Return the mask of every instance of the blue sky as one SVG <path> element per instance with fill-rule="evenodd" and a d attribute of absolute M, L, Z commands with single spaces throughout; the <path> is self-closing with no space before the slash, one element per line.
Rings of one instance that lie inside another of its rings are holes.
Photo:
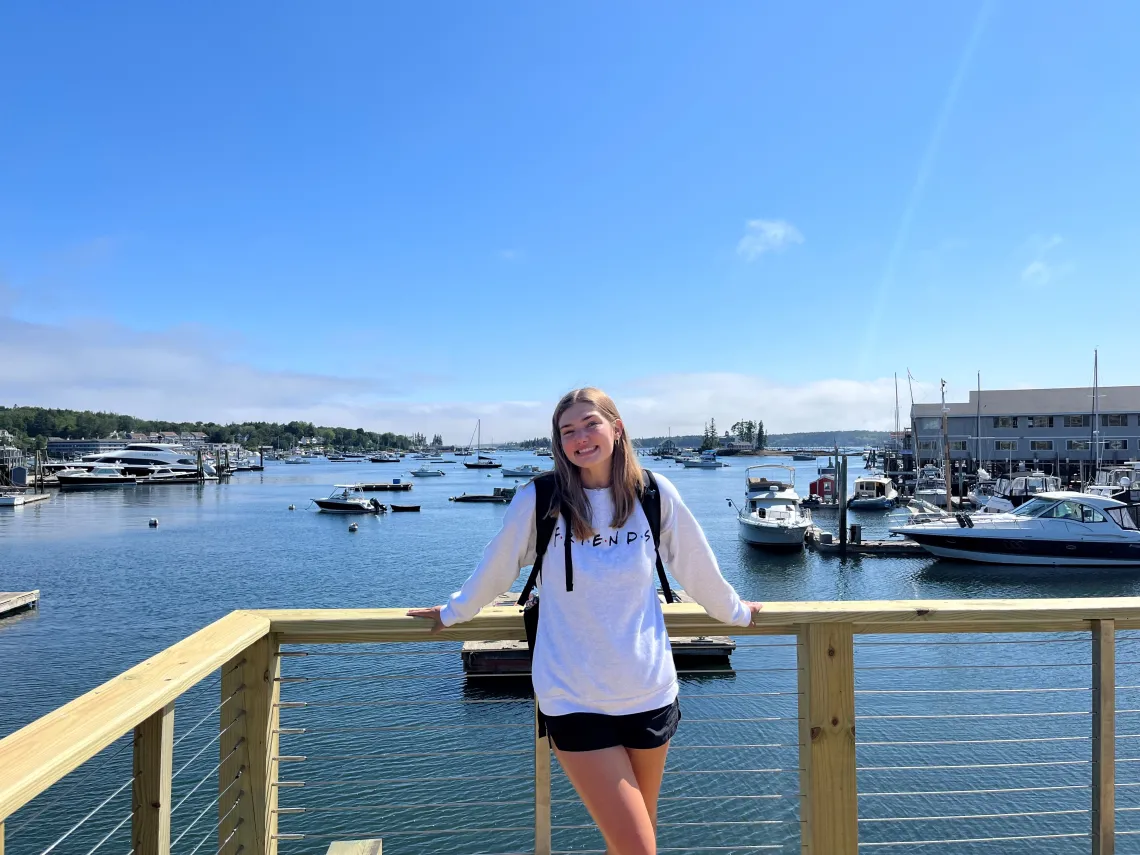
<path fill-rule="evenodd" d="M 114 409 L 168 418 L 300 418 L 459 435 L 480 414 L 504 437 L 544 432 L 550 405 L 568 386 L 597 382 L 636 412 L 635 433 L 698 429 L 704 418 L 763 417 L 771 429 L 886 427 L 893 421 L 893 374 L 912 370 L 927 398 L 945 376 L 955 399 L 964 399 L 979 369 L 988 388 L 1089 383 L 1093 348 L 1101 348 L 1101 383 L 1135 384 L 1134 343 L 1110 318 L 1135 314 L 1140 256 L 1140 51 L 1140 5 L 1129 2 L 795 4 L 249 3 L 187 7 L 138 3 L 5 4 L 0 19 L 0 325 L 0 401 Z"/>

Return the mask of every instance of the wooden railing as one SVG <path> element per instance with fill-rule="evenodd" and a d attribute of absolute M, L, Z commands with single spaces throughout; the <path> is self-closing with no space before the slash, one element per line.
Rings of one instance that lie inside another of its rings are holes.
<path fill-rule="evenodd" d="M 473 620 L 437 635 L 428 635 L 424 622 L 406 617 L 404 609 L 346 610 L 271 610 L 235 612 L 0 741 L 0 855 L 4 853 L 4 821 L 126 734 L 133 734 L 131 855 L 166 855 L 170 852 L 174 717 L 177 700 L 206 677 L 220 670 L 218 851 L 231 855 L 274 855 L 281 836 L 277 829 L 282 645 L 385 643 L 523 639 L 518 608 L 489 608 Z M 1115 643 L 1120 630 L 1140 629 L 1140 598 L 1108 599 L 770 603 L 752 628 L 730 630 L 735 637 L 782 635 L 794 638 L 797 682 L 800 847 L 807 855 L 854 855 L 859 847 L 860 817 L 856 749 L 856 637 L 864 635 L 995 633 L 1087 633 L 1090 705 L 1089 851 L 1097 855 L 1115 852 L 1116 672 Z M 551 853 L 550 756 L 543 741 L 534 743 L 534 853 Z M 727 631 L 695 605 L 666 605 L 666 621 L 672 636 L 718 635 Z"/>

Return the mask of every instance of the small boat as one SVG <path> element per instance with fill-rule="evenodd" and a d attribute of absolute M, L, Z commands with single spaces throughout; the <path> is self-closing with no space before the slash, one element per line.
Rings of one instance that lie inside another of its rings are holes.
<path fill-rule="evenodd" d="M 915 488 L 913 495 L 916 499 L 938 507 L 946 507 L 947 497 L 947 485 L 940 469 L 932 464 L 927 464 L 918 472 Z"/>
<path fill-rule="evenodd" d="M 531 478 L 550 470 L 545 470 L 533 465 L 525 465 L 517 467 L 511 468 L 504 467 L 501 471 L 504 477 L 513 478 Z"/>
<path fill-rule="evenodd" d="M 410 471 L 412 475 L 418 477 L 437 477 L 444 476 L 445 472 L 440 469 L 430 469 L 425 465 L 423 465 L 415 470 Z"/>
<path fill-rule="evenodd" d="M 360 484 L 349 484 L 345 485 L 335 485 L 332 493 L 326 498 L 315 498 L 311 501 L 316 504 L 321 512 L 332 513 L 354 513 L 373 514 L 382 513 L 386 508 L 374 498 L 364 497 Z"/>
<path fill-rule="evenodd" d="M 812 522 L 811 514 L 803 509 L 800 498 L 794 489 L 795 472 L 793 467 L 776 464 L 749 466 L 745 474 L 747 507 L 739 508 L 729 500 L 730 505 L 738 512 L 738 532 L 741 540 L 753 545 L 772 548 L 797 549 L 802 547 L 805 535 Z"/>
<path fill-rule="evenodd" d="M 684 468 L 713 469 L 724 467 L 728 465 L 717 460 L 717 452 L 714 450 L 707 450 L 702 452 L 699 458 L 683 459 Z"/>
<path fill-rule="evenodd" d="M 330 462 L 343 462 L 346 460 L 345 456 L 337 454 L 327 454 L 326 459 Z"/>
<path fill-rule="evenodd" d="M 1039 494 L 1047 492 L 1055 492 L 1061 490 L 1061 479 L 1057 476 L 1046 475 L 1042 470 L 1017 472 L 999 477 L 993 487 L 992 494 L 981 508 L 984 513 L 1009 513 Z"/>
<path fill-rule="evenodd" d="M 391 504 L 390 507 L 393 512 L 419 512 L 421 505 L 405 505 Z"/>
<path fill-rule="evenodd" d="M 890 532 L 916 541 L 934 556 L 985 563 L 1009 565 L 1093 566 L 1140 567 L 1140 504 L 1127 504 L 1111 498 L 1072 492 L 1051 491 L 1038 494 L 1011 512 L 968 515 L 956 514 L 943 520 L 895 527 Z"/>
<path fill-rule="evenodd" d="M 872 473 L 855 478 L 853 492 L 847 503 L 849 508 L 858 509 L 892 509 L 898 504 L 898 492 L 892 480 L 881 473 Z"/>
<path fill-rule="evenodd" d="M 370 462 L 377 463 L 391 463 L 400 461 L 400 457 L 397 455 L 385 452 L 369 457 Z"/>
<path fill-rule="evenodd" d="M 553 453 L 551 450 L 543 449 L 538 449 L 534 452 L 536 456 L 549 458 L 553 458 Z"/>
<path fill-rule="evenodd" d="M 465 494 L 455 497 L 450 497 L 450 501 L 469 503 L 508 503 L 513 499 L 517 488 L 513 487 L 494 487 L 492 494 Z"/>
<path fill-rule="evenodd" d="M 464 461 L 464 466 L 469 469 L 488 469 L 501 468 L 503 464 L 481 453 L 481 420 L 477 420 L 476 430 L 475 461 Z"/>
<path fill-rule="evenodd" d="M 20 490 L 6 490 L 0 492 L 0 507 L 15 507 L 24 505 L 25 501 L 24 492 Z"/>
<path fill-rule="evenodd" d="M 792 455 L 792 461 L 816 461 L 816 455 L 803 452 L 794 452 Z"/>
<path fill-rule="evenodd" d="M 187 480 L 181 477 L 169 467 L 153 467 L 149 475 L 137 478 L 137 484 L 161 484 L 174 483 Z"/>
<path fill-rule="evenodd" d="M 311 461 L 307 457 L 299 456 L 293 456 L 288 458 L 284 462 L 287 464 L 298 465 L 303 464 L 307 464 Z"/>
<path fill-rule="evenodd" d="M 138 480 L 135 476 L 125 474 L 122 467 L 116 466 L 98 465 L 89 470 L 65 470 L 56 475 L 61 489 L 86 489 L 134 486 Z"/>

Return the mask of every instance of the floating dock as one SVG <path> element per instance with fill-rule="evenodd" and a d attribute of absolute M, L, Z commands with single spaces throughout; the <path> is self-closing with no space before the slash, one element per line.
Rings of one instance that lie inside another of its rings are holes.
<path fill-rule="evenodd" d="M 28 592 L 0 592 L 0 619 L 28 610 L 37 608 L 40 594 L 39 589 Z"/>
<path fill-rule="evenodd" d="M 468 641 L 463 644 L 461 656 L 465 673 L 472 678 L 482 675 L 508 675 L 529 676 L 531 672 L 531 654 L 526 641 L 499 640 L 495 641 Z M 676 668 L 679 673 L 694 672 L 706 673 L 712 670 L 724 669 L 726 673 L 731 673 L 729 658 L 736 648 L 736 641 L 726 636 L 700 636 L 696 637 L 671 637 L 670 642 Z M 494 606 L 510 606 L 516 603 L 518 595 L 507 593 L 498 596 L 490 605 Z M 692 603 L 693 599 L 682 591 L 675 590 L 676 601 Z"/>
<path fill-rule="evenodd" d="M 47 500 L 52 497 L 50 493 L 25 493 L 21 494 L 11 494 L 0 496 L 0 507 L 16 507 Z"/>
<path fill-rule="evenodd" d="M 923 547 L 915 542 L 901 538 L 885 540 L 861 540 L 857 543 L 849 540 L 846 546 L 846 554 L 851 555 L 901 556 L 913 556 L 925 553 Z M 841 547 L 837 536 L 816 527 L 808 530 L 804 544 L 822 554 L 840 555 Z"/>
<path fill-rule="evenodd" d="M 409 481 L 397 483 L 390 482 L 372 483 L 365 483 L 360 485 L 361 490 L 366 492 L 379 491 L 407 491 L 412 489 L 413 483 Z"/>

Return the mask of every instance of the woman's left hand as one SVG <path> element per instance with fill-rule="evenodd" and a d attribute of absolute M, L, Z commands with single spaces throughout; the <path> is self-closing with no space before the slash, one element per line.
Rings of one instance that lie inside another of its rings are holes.
<path fill-rule="evenodd" d="M 441 607 L 439 605 L 426 609 L 411 609 L 406 612 L 407 616 L 425 619 L 432 621 L 431 634 L 436 634 L 440 632 L 445 628 L 440 617 Z"/>
<path fill-rule="evenodd" d="M 752 617 L 751 618 L 750 625 L 755 625 L 755 619 L 757 615 L 763 608 L 763 604 L 759 602 L 744 601 L 744 605 L 750 609 Z"/>

